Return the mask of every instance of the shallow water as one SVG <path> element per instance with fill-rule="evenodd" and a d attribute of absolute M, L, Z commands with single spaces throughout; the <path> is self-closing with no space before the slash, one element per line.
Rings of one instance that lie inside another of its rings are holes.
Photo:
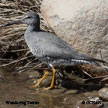
<path fill-rule="evenodd" d="M 31 85 L 33 85 L 33 80 L 31 79 L 29 79 L 29 75 L 25 72 L 24 74 L 17 75 L 15 76 L 7 74 L 4 75 L 0 77 L 0 108 L 25 108 L 23 107 L 30 108 L 73 108 L 76 104 L 76 103 L 80 101 L 87 100 L 89 96 L 90 97 L 94 97 L 98 96 L 98 91 L 96 90 L 90 91 L 86 91 L 85 93 L 85 90 L 69 89 L 71 90 L 62 87 L 53 89 L 51 90 L 46 91 L 42 91 L 42 88 L 30 88 Z M 11 103 L 14 102 L 13 104 Z M 32 71 L 31 73 L 33 73 Z M 15 102 L 16 100 L 16 104 Z M 19 105 L 18 103 L 19 101 Z"/>

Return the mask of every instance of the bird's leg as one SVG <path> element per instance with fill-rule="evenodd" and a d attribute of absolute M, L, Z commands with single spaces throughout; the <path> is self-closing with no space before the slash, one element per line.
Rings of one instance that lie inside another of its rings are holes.
<path fill-rule="evenodd" d="M 53 74 L 51 83 L 50 87 L 45 88 L 42 90 L 48 90 L 53 88 L 54 87 L 54 83 L 56 71 L 55 68 L 51 65 L 52 70 Z"/>
<path fill-rule="evenodd" d="M 40 81 L 36 83 L 33 87 L 35 88 L 39 86 L 42 82 L 45 78 L 46 80 L 46 78 L 49 74 L 49 72 L 47 71 L 45 71 L 43 76 L 40 80 Z"/>

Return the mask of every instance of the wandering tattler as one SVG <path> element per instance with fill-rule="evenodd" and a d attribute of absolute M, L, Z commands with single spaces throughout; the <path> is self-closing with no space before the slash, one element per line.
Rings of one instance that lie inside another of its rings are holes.
<path fill-rule="evenodd" d="M 54 87 L 54 82 L 56 70 L 55 70 L 54 66 L 59 65 L 73 66 L 76 65 L 84 63 L 92 63 L 101 62 L 105 63 L 105 61 L 94 58 L 91 57 L 80 53 L 72 48 L 70 45 L 60 38 L 53 34 L 48 32 L 46 32 L 40 29 L 40 18 L 38 14 L 34 12 L 29 12 L 25 17 L 19 20 L 12 22 L 9 23 L 4 25 L 4 26 L 8 26 L 14 24 L 18 24 L 23 23 L 28 25 L 28 26 L 24 35 L 25 40 L 30 50 L 34 56 L 35 56 L 41 61 L 45 63 L 51 68 L 53 73 L 52 80 L 50 87 L 44 89 L 46 90 L 50 89 Z M 48 76 L 49 72 L 47 71 L 46 70 L 44 75 L 37 84 L 34 85 L 34 87 L 38 87 L 44 79 Z"/>

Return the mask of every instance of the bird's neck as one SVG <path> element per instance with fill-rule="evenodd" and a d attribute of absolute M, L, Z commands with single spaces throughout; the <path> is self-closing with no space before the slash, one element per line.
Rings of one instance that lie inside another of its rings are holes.
<path fill-rule="evenodd" d="M 27 28 L 27 31 L 31 32 L 32 31 L 39 31 L 40 29 L 40 25 L 38 26 L 33 25 L 29 25 Z"/>

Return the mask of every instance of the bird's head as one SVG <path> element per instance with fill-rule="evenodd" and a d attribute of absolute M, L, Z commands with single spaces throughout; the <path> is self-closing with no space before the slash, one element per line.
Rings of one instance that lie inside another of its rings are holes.
<path fill-rule="evenodd" d="M 34 12 L 30 12 L 28 13 L 22 18 L 18 20 L 10 22 L 7 24 L 2 25 L 5 26 L 9 26 L 15 24 L 26 24 L 32 26 L 39 26 L 40 24 L 40 18 L 38 14 Z"/>
<path fill-rule="evenodd" d="M 24 24 L 30 25 L 34 25 L 34 26 L 38 24 L 40 24 L 40 18 L 38 14 L 34 12 L 29 12 L 25 17 L 21 19 Z"/>

